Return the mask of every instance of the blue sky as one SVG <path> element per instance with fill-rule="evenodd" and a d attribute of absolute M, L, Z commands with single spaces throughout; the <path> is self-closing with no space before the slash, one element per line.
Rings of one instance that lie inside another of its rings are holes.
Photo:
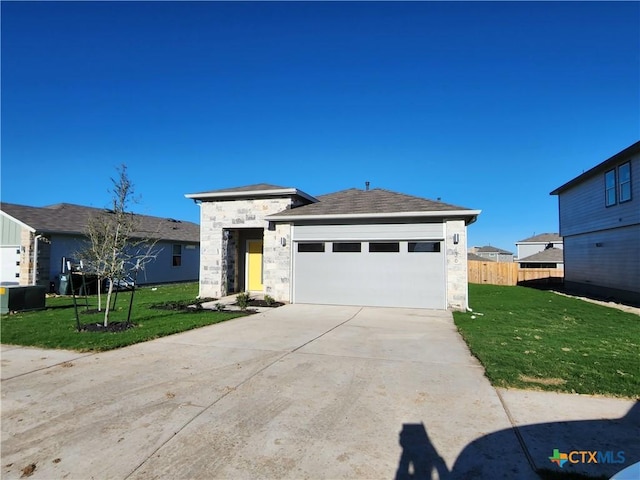
<path fill-rule="evenodd" d="M 484 211 L 469 230 L 469 245 L 492 245 L 514 251 L 514 242 L 534 234 L 558 230 L 557 199 L 548 192 L 640 139 L 640 2 L 9 2 L 1 2 L 2 201 L 38 206 L 67 202 L 100 207 L 108 206 L 110 181 L 120 164 L 126 164 L 140 201 L 135 210 L 141 213 L 199 222 L 199 208 L 183 194 L 263 182 L 296 187 L 312 195 L 371 185 Z"/>

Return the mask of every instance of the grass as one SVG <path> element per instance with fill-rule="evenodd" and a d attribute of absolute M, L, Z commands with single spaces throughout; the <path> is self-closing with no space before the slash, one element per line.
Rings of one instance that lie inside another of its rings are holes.
<path fill-rule="evenodd" d="M 122 347 L 176 333 L 217 323 L 243 315 L 237 312 L 192 311 L 152 308 L 159 305 L 180 305 L 195 302 L 199 286 L 195 283 L 140 287 L 135 293 L 131 320 L 136 326 L 125 331 L 112 333 L 77 331 L 72 297 L 57 297 L 47 298 L 45 310 L 3 315 L 0 324 L 0 339 L 2 343 L 47 348 L 56 348 L 83 351 L 103 351 Z M 119 292 L 115 309 L 110 317 L 111 322 L 126 321 L 131 292 Z M 78 302 L 81 324 L 103 322 L 103 313 L 85 313 L 85 301 L 82 297 Z M 88 297 L 90 311 L 97 309 L 97 296 Z"/>
<path fill-rule="evenodd" d="M 640 396 L 640 360 L 639 356 L 640 330 L 640 316 L 546 291 L 527 288 L 469 284 L 470 304 L 474 312 L 454 312 L 455 323 L 473 353 L 485 367 L 487 376 L 494 386 L 522 388 L 634 398 Z"/>

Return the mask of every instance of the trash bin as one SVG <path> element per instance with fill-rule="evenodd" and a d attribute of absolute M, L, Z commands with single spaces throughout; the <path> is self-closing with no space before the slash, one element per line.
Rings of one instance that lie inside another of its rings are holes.
<path fill-rule="evenodd" d="M 58 293 L 61 295 L 66 295 L 70 294 L 70 289 L 69 274 L 60 274 L 59 277 L 59 282 Z"/>

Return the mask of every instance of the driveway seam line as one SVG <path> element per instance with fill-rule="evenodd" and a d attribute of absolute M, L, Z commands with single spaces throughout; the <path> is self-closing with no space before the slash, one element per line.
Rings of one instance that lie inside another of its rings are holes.
<path fill-rule="evenodd" d="M 85 355 L 82 355 L 50 365 L 43 367 L 38 368 L 30 371 L 18 374 L 11 377 L 3 378 L 1 380 L 2 382 L 10 380 L 45 370 L 52 368 L 77 360 L 84 358 L 90 357 L 102 352 L 92 352 Z"/>
<path fill-rule="evenodd" d="M 292 350 L 286 351 L 276 359 L 257 371 L 252 375 L 236 385 L 233 389 L 226 392 L 204 408 L 185 423 L 176 431 L 152 452 L 128 474 L 123 478 L 128 479 L 134 474 L 151 458 L 161 449 L 196 419 L 200 417 L 201 415 L 234 391 L 261 373 L 286 357 L 328 333 L 350 321 L 361 312 L 363 308 L 360 308 L 356 313 L 346 320 L 335 326 L 323 333 Z"/>
<path fill-rule="evenodd" d="M 289 353 L 294 353 L 309 344 L 313 342 L 322 337 L 328 333 L 334 330 L 352 320 L 362 311 L 364 307 L 360 307 L 359 310 L 346 320 L 338 324 L 321 334 L 290 351 Z"/>
<path fill-rule="evenodd" d="M 406 359 L 397 359 L 381 357 L 360 356 L 325 353 L 311 352 L 300 352 L 292 351 L 289 353 L 297 353 L 303 355 L 312 355 L 334 357 L 339 358 L 358 359 L 365 360 L 397 362 L 417 364 L 420 365 L 449 365 L 474 368 L 483 369 L 485 368 L 481 365 L 466 363 L 456 363 L 432 361 L 424 362 Z"/>
<path fill-rule="evenodd" d="M 495 387 L 494 389 L 500 401 L 515 434 L 518 441 L 523 451 L 528 462 L 535 473 L 537 473 L 537 468 L 534 461 L 532 456 L 527 447 L 523 437 L 518 426 L 501 394 Z"/>
<path fill-rule="evenodd" d="M 208 405 L 201 408 L 203 409 L 191 418 L 179 428 L 168 438 L 152 452 L 128 474 L 124 478 L 126 479 L 130 477 L 161 449 L 166 445 L 177 435 L 201 415 L 230 394 L 249 381 L 287 356 L 291 352 L 284 352 L 283 354 L 236 385 L 231 389 L 227 389 L 227 391 Z"/>

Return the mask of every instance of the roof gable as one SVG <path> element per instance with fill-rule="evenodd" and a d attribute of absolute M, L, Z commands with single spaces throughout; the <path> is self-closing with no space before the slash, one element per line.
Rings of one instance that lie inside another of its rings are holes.
<path fill-rule="evenodd" d="M 84 235 L 90 218 L 96 215 L 109 214 L 109 210 L 72 204 L 63 203 L 41 207 L 36 207 L 14 204 L 2 203 L 1 207 L 2 211 L 32 228 L 37 232 L 47 234 L 55 233 L 60 234 Z M 195 223 L 166 218 L 134 214 L 137 222 L 137 230 L 134 235 L 141 238 L 151 238 L 160 240 L 179 241 L 193 243 L 199 242 L 199 226 Z"/>

